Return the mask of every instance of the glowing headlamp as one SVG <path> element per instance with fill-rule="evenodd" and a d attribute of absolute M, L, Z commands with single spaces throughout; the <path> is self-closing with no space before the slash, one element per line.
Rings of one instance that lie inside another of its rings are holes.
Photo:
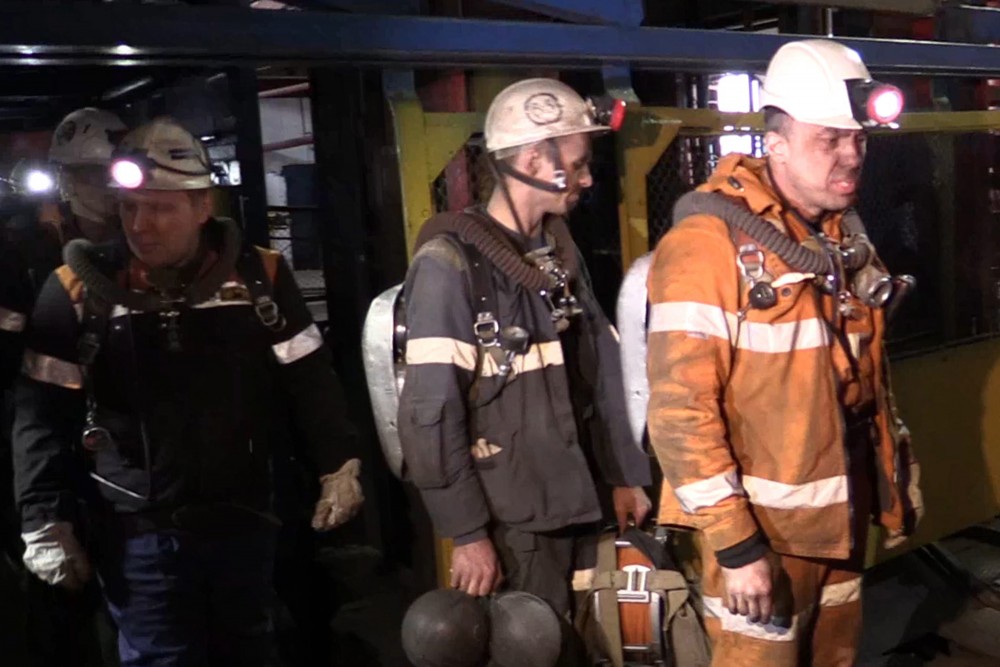
<path fill-rule="evenodd" d="M 52 173 L 41 169 L 30 169 L 24 176 L 23 186 L 26 193 L 34 195 L 41 195 L 50 193 L 55 191 L 56 185 L 56 180 Z"/>
<path fill-rule="evenodd" d="M 12 170 L 9 179 L 6 179 L 12 191 L 22 196 L 33 197 L 44 197 L 57 191 L 59 182 L 56 171 L 49 165 L 41 161 L 31 160 L 20 160 Z"/>
<path fill-rule="evenodd" d="M 114 156 L 109 169 L 112 182 L 116 186 L 126 189 L 138 189 L 146 182 L 151 170 L 155 165 L 151 159 L 143 153 L 133 153 Z"/>
<path fill-rule="evenodd" d="M 895 122 L 902 113 L 905 101 L 902 91 L 896 86 L 875 81 L 852 80 L 847 82 L 853 113 L 856 120 L 866 127 L 890 125 Z"/>
<path fill-rule="evenodd" d="M 599 96 L 601 97 L 590 98 L 589 103 L 593 113 L 595 121 L 600 125 L 609 127 L 612 131 L 617 132 L 621 127 L 624 121 L 627 109 L 627 104 L 625 100 L 608 96 Z"/>

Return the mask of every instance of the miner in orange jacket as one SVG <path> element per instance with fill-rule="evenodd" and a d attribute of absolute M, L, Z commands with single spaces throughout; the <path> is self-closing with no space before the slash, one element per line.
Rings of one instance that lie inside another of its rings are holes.
<path fill-rule="evenodd" d="M 674 228 L 658 243 L 648 281 L 650 303 L 648 370 L 650 386 L 649 435 L 666 477 L 659 522 L 696 528 L 704 565 L 703 580 L 706 625 L 713 641 L 713 664 L 728 666 L 852 665 L 861 622 L 860 588 L 867 529 L 874 516 L 892 545 L 910 533 L 923 507 L 916 485 L 920 473 L 892 401 L 883 347 L 884 309 L 894 289 L 852 210 L 865 151 L 865 127 L 886 122 L 903 107 L 900 91 L 874 83 L 857 53 L 831 40 L 808 40 L 786 44 L 772 57 L 762 91 L 767 159 L 727 155 L 700 192 L 679 204 Z M 756 218 L 756 224 L 734 225 L 735 211 Z"/>

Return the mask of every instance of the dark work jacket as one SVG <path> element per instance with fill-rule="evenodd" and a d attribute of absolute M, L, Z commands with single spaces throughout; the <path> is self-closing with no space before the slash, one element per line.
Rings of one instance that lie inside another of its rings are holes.
<path fill-rule="evenodd" d="M 74 520 L 77 501 L 82 494 L 104 512 L 165 514 L 159 511 L 206 503 L 232 503 L 263 512 L 269 511 L 271 488 L 270 466 L 273 447 L 293 430 L 302 455 L 320 475 L 334 471 L 350 456 L 354 435 L 346 420 L 343 396 L 331 366 L 330 356 L 282 257 L 273 251 L 257 249 L 273 284 L 273 296 L 287 324 L 277 333 L 263 326 L 252 307 L 244 277 L 234 274 L 211 300 L 181 309 L 178 318 L 180 351 L 169 349 L 159 313 L 130 312 L 120 305 L 112 311 L 100 352 L 91 368 L 98 409 L 98 424 L 113 433 L 115 446 L 87 453 L 79 445 L 86 411 L 78 346 L 84 285 L 67 265 L 51 275 L 39 296 L 27 334 L 24 370 L 18 387 L 14 447 L 16 493 L 25 531 L 55 520 Z M 119 244 L 116 276 L 120 284 L 147 290 L 144 268 Z M 145 497 L 140 500 L 115 486 Z"/>
<path fill-rule="evenodd" d="M 642 486 L 650 484 L 649 458 L 633 444 L 626 419 L 617 334 L 601 310 L 585 280 L 577 280 L 571 289 L 585 312 L 573 318 L 572 327 L 560 336 L 542 297 L 523 288 L 493 267 L 499 326 L 517 325 L 529 331 L 531 348 L 516 360 L 513 371 L 499 388 L 497 361 L 487 352 L 480 361 L 473 329 L 476 313 L 462 256 L 450 240 L 439 236 L 423 244 L 413 260 L 405 284 L 408 333 L 405 382 L 399 406 L 399 429 L 408 476 L 419 489 L 438 533 L 462 544 L 484 537 L 491 520 L 536 533 L 601 520 L 602 514 L 594 473 L 610 486 Z M 469 396 L 477 367 L 481 367 L 473 398 Z"/>

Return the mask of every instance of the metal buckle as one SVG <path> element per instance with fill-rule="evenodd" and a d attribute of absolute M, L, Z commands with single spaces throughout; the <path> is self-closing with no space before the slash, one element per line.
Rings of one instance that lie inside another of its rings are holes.
<path fill-rule="evenodd" d="M 552 180 L 553 184 L 561 190 L 567 189 L 567 179 L 565 170 L 554 170 Z"/>
<path fill-rule="evenodd" d="M 261 322 L 268 328 L 275 331 L 279 331 L 284 328 L 285 322 L 276 303 L 272 299 L 265 297 L 257 298 L 254 308 L 257 315 Z"/>
<path fill-rule="evenodd" d="M 764 275 L 764 254 L 755 244 L 747 244 L 739 247 L 737 252 L 736 261 L 743 275 L 751 281 L 757 281 Z"/>
<path fill-rule="evenodd" d="M 93 453 L 109 449 L 114 446 L 114 439 L 110 432 L 106 428 L 90 423 L 83 429 L 81 437 L 81 445 L 87 451 Z"/>
<path fill-rule="evenodd" d="M 488 311 L 478 313 L 476 321 L 473 326 L 474 335 L 482 346 L 487 347 L 495 346 L 499 344 L 499 325 L 493 313 Z"/>
<path fill-rule="evenodd" d="M 651 598 L 650 593 L 646 588 L 647 582 L 647 575 L 652 569 L 642 565 L 635 564 L 625 566 L 621 569 L 627 574 L 626 588 L 617 592 L 617 598 L 619 602 L 626 603 L 635 603 L 648 604 Z"/>

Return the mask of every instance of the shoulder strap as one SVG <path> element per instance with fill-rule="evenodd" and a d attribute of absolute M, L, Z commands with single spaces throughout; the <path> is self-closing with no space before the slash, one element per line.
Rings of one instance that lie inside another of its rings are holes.
<path fill-rule="evenodd" d="M 286 325 L 286 321 L 273 298 L 273 280 L 268 274 L 260 252 L 256 247 L 245 243 L 236 265 L 237 273 L 245 280 L 256 315 L 264 326 L 275 333 L 282 331 Z"/>
<path fill-rule="evenodd" d="M 472 401 L 477 401 L 485 354 L 501 355 L 495 358 L 498 364 L 502 362 L 502 354 L 498 345 L 500 328 L 497 291 L 493 279 L 491 263 L 476 246 L 461 239 L 457 234 L 446 232 L 439 236 L 453 245 L 462 261 L 470 293 L 474 313 L 473 332 L 478 344 L 478 351 L 473 383 L 468 394 Z"/>

